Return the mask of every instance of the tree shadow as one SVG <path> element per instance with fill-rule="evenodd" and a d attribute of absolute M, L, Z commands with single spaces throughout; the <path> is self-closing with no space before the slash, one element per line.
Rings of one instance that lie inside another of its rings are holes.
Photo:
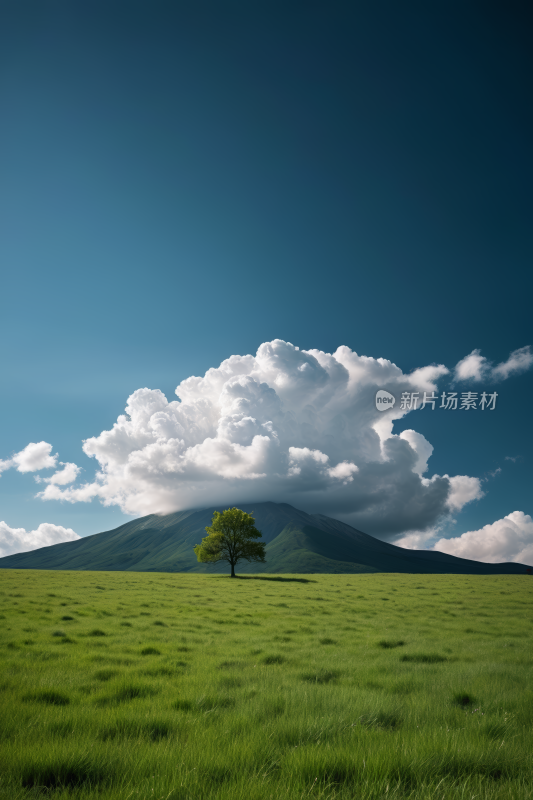
<path fill-rule="evenodd" d="M 269 581 L 288 582 L 298 582 L 303 583 L 318 582 L 315 580 L 303 578 L 295 578 L 272 576 L 260 576 L 240 575 L 236 575 L 234 579 L 229 575 L 219 575 L 215 577 L 220 579 L 257 580 Z"/>

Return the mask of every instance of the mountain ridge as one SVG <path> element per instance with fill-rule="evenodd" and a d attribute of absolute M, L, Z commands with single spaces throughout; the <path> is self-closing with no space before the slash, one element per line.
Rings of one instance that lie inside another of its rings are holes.
<path fill-rule="evenodd" d="M 388 572 L 446 574 L 524 574 L 528 566 L 511 562 L 496 564 L 473 561 L 434 551 L 407 550 L 377 539 L 340 521 L 320 514 L 310 515 L 285 503 L 264 502 L 240 505 L 243 510 L 253 514 L 266 546 L 267 562 L 263 564 L 240 562 L 237 571 L 241 573 L 353 573 Z M 0 558 L 0 569 L 22 569 L 193 572 L 226 572 L 228 568 L 225 563 L 210 565 L 198 563 L 192 548 L 206 535 L 205 526 L 210 525 L 215 507 L 185 510 L 166 515 L 151 514 L 124 524 L 115 529 L 91 535 L 75 541 L 56 544 L 36 550 Z"/>

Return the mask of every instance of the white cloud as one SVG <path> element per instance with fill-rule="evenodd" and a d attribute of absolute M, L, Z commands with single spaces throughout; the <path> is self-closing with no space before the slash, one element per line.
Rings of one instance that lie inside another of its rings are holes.
<path fill-rule="evenodd" d="M 471 381 L 478 382 L 487 377 L 498 381 L 507 379 L 512 375 L 527 371 L 533 364 L 533 354 L 530 346 L 525 346 L 512 352 L 507 360 L 493 367 L 486 357 L 481 356 L 481 351 L 477 349 L 473 350 L 470 354 L 457 363 L 454 370 L 454 381 Z"/>
<path fill-rule="evenodd" d="M 51 455 L 52 445 L 42 441 L 38 443 L 30 443 L 21 451 L 11 458 L 17 470 L 22 473 L 38 471 L 44 469 L 55 468 L 57 459 L 57 455 Z"/>
<path fill-rule="evenodd" d="M 448 506 L 451 511 L 459 511 L 468 503 L 483 497 L 484 493 L 481 488 L 481 481 L 477 477 L 461 476 L 451 476 L 445 475 L 444 477 L 449 478 L 451 490 L 447 502 Z"/>
<path fill-rule="evenodd" d="M 398 406 L 383 413 L 376 410 L 375 392 L 382 387 L 399 398 L 402 392 L 436 392 L 438 379 L 449 372 L 443 365 L 429 365 L 406 375 L 391 361 L 361 356 L 344 346 L 331 355 L 317 350 L 303 351 L 280 339 L 260 345 L 256 355 L 233 356 L 201 377 L 186 378 L 175 390 L 179 399 L 169 403 L 160 390 L 138 389 L 129 397 L 125 414 L 120 416 L 113 428 L 83 442 L 85 454 L 95 458 L 100 466 L 94 481 L 66 488 L 53 478 L 39 495 L 43 500 L 89 501 L 96 497 L 106 505 L 116 504 L 129 514 L 167 513 L 179 509 L 239 502 L 269 500 L 289 502 L 306 510 L 331 514 L 369 532 L 389 539 L 405 531 L 425 530 L 450 511 L 450 496 L 456 509 L 459 487 L 463 503 L 481 495 L 447 477 L 422 478 L 433 449 L 423 436 L 410 429 L 399 436 L 392 434 L 393 423 L 409 413 Z"/>
<path fill-rule="evenodd" d="M 449 373 L 449 370 L 443 365 L 437 365 L 433 364 L 416 370 L 407 376 L 414 388 L 429 393 L 435 390 L 435 382 L 441 377 Z"/>
<path fill-rule="evenodd" d="M 491 563 L 516 562 L 528 565 L 533 565 L 533 521 L 531 517 L 520 511 L 515 511 L 507 516 L 491 524 L 486 525 L 480 530 L 466 532 L 459 537 L 447 539 L 442 538 L 435 543 L 433 549 L 439 551 L 463 558 Z"/>
<path fill-rule="evenodd" d="M 23 528 L 12 528 L 6 524 L 3 520 L 0 524 L 0 557 L 22 552 L 26 552 L 62 542 L 74 541 L 80 538 L 72 529 L 48 523 L 41 523 L 36 530 L 27 531 Z"/>
<path fill-rule="evenodd" d="M 30 443 L 21 451 L 17 453 L 8 460 L 0 461 L 0 473 L 11 468 L 16 468 L 17 472 L 25 473 L 38 471 L 44 469 L 55 468 L 57 461 L 57 455 L 51 455 L 52 445 L 42 441 L 38 443 Z"/>
<path fill-rule="evenodd" d="M 437 527 L 435 528 L 431 528 L 426 531 L 414 531 L 403 536 L 399 539 L 395 540 L 394 544 L 405 549 L 431 549 L 430 546 L 434 541 L 441 527 Z"/>
<path fill-rule="evenodd" d="M 352 463 L 346 461 L 338 463 L 337 466 L 329 468 L 327 471 L 328 475 L 333 478 L 342 480 L 344 484 L 346 484 L 353 481 L 353 474 L 359 471 L 358 467 Z"/>
<path fill-rule="evenodd" d="M 492 376 L 498 379 L 505 380 L 512 374 L 517 374 L 528 370 L 533 363 L 533 354 L 530 346 L 525 346 L 512 352 L 506 362 L 502 362 L 492 370 Z"/>
<path fill-rule="evenodd" d="M 57 485 L 66 485 L 75 481 L 81 470 L 76 464 L 69 462 L 59 462 L 63 469 L 56 472 L 49 478 L 44 479 L 45 483 Z"/>
<path fill-rule="evenodd" d="M 289 502 L 308 511 L 327 513 L 380 537 L 393 539 L 400 534 L 423 536 L 445 517 L 483 496 L 480 478 L 430 474 L 428 463 L 434 449 L 424 436 L 411 428 L 395 436 L 393 424 L 408 413 L 399 402 L 385 413 L 375 409 L 376 390 L 385 389 L 399 399 L 403 392 L 426 393 L 437 391 L 437 381 L 450 372 L 444 365 L 426 365 L 407 374 L 387 359 L 360 356 L 343 345 L 332 354 L 316 350 L 303 350 L 279 339 L 261 345 L 255 355 L 232 356 L 202 376 L 185 379 L 176 389 L 178 400 L 169 402 L 160 390 L 138 389 L 128 399 L 126 409 L 112 428 L 84 441 L 83 450 L 99 464 L 94 480 L 72 487 L 81 470 L 73 463 L 63 463 L 51 477 L 37 480 L 47 486 L 38 495 L 41 499 L 86 502 L 97 499 L 105 505 L 119 505 L 127 514 L 140 515 L 211 505 L 268 500 Z M 11 467 L 25 473 L 58 467 L 50 443 L 32 443 L 8 460 L 0 461 L 0 472 Z M 489 373 L 490 364 L 476 349 L 455 367 L 456 380 L 478 380 Z M 529 346 L 515 351 L 490 374 L 501 379 L 529 367 L 533 361 Z"/>
<path fill-rule="evenodd" d="M 486 374 L 489 368 L 489 363 L 486 358 L 480 355 L 480 349 L 475 349 L 467 356 L 457 363 L 454 372 L 455 381 L 464 381 L 466 380 L 481 381 Z"/>

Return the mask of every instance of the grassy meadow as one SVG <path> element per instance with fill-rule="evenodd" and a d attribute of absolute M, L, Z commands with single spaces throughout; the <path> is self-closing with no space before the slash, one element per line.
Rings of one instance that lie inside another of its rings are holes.
<path fill-rule="evenodd" d="M 245 800 L 319 798 L 457 798 L 533 798 L 533 581 L 529 576 L 325 575 L 228 578 L 224 576 L 148 573 L 5 570 L 0 572 L 0 797 L 12 800 L 41 797 L 176 800 Z"/>

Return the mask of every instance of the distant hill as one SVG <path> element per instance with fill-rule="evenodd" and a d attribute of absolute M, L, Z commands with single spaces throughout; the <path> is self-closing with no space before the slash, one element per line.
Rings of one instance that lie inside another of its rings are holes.
<path fill-rule="evenodd" d="M 287 504 L 268 502 L 238 506 L 254 516 L 266 544 L 267 563 L 261 564 L 239 563 L 237 573 L 369 573 L 373 572 L 459 574 L 525 574 L 527 566 L 514 563 L 490 564 L 457 558 L 443 553 L 405 549 L 380 541 L 337 520 L 321 515 L 309 515 Z M 163 516 L 151 515 L 129 522 L 113 530 L 86 537 L 76 541 L 58 544 L 32 551 L 0 558 L 0 568 L 21 569 L 183 572 L 229 572 L 228 564 L 205 565 L 197 562 L 192 548 L 206 535 L 205 527 L 211 524 L 214 508 L 183 511 Z"/>

